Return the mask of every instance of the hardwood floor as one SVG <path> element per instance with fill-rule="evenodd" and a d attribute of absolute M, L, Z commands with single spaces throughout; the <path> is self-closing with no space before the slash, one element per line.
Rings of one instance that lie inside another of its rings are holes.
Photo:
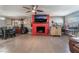
<path fill-rule="evenodd" d="M 8 53 L 6 52 L 13 53 L 69 53 L 68 41 L 68 37 L 66 36 L 57 37 L 47 36 L 34 36 L 26 34 L 24 35 L 20 35 L 14 38 L 12 38 L 5 40 L 1 40 L 0 38 L 0 52 L 3 53 Z"/>

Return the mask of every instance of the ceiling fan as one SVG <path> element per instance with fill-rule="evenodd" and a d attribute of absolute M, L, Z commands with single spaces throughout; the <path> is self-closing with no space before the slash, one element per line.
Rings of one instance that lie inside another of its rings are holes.
<path fill-rule="evenodd" d="M 33 12 L 31 13 L 37 14 L 37 12 L 45 12 L 43 10 L 39 10 L 38 7 L 40 6 L 36 5 L 32 5 L 32 8 L 26 7 L 22 7 L 29 10 L 25 13 Z"/>

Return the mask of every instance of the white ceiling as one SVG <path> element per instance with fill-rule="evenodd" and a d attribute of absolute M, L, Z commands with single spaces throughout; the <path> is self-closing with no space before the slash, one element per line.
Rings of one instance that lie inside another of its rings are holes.
<path fill-rule="evenodd" d="M 52 16 L 64 16 L 69 14 L 73 12 L 79 11 L 79 5 L 39 5 L 38 9 L 43 10 L 45 11 L 43 12 L 38 13 L 41 14 L 48 14 Z M 24 12 L 29 11 L 27 10 L 23 8 L 22 9 L 23 5 L 0 5 L 0 15 L 3 16 L 11 16 L 9 17 L 14 16 L 29 16 L 33 14 L 31 13 L 26 13 Z M 29 5 L 24 5 L 27 7 L 31 8 L 31 6 Z"/>

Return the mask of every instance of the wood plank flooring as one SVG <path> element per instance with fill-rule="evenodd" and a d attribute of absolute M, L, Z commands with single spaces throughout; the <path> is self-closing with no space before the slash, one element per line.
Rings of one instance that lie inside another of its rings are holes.
<path fill-rule="evenodd" d="M 1 40 L 0 38 L 0 53 L 69 53 L 68 39 L 70 39 L 66 36 L 57 37 L 49 36 L 34 36 L 26 34 L 24 35 L 20 35 L 14 38 L 12 38 L 5 40 Z"/>

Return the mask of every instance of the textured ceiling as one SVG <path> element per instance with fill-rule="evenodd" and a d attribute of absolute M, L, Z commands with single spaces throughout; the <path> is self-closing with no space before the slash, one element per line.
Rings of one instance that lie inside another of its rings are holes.
<path fill-rule="evenodd" d="M 79 5 L 39 5 L 38 9 L 45 11 L 43 12 L 37 13 L 40 14 L 48 14 L 52 16 L 65 16 L 73 12 L 79 11 Z M 22 9 L 23 5 L 0 5 L 0 15 L 3 16 L 13 17 L 17 16 L 15 17 L 19 16 L 23 17 L 21 16 L 31 16 L 33 14 L 31 13 L 26 13 L 24 12 L 29 11 L 27 10 L 23 8 Z M 31 8 L 31 5 L 24 5 L 27 7 Z"/>

